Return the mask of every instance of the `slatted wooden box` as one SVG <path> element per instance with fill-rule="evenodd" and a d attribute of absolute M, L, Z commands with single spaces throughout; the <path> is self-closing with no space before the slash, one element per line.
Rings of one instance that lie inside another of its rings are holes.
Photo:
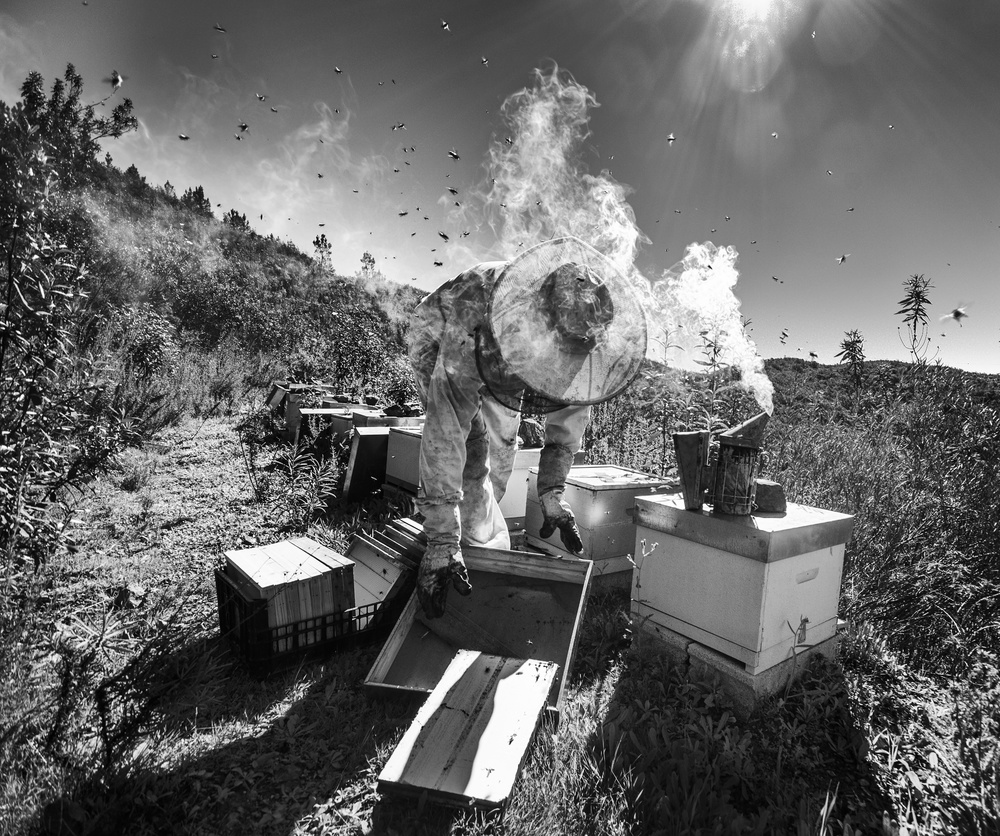
<path fill-rule="evenodd" d="M 352 544 L 348 555 L 342 555 L 308 538 L 298 538 L 278 544 L 228 553 L 239 557 L 240 552 L 262 552 L 290 557 L 305 567 L 297 574 L 313 583 L 324 574 L 318 567 L 326 567 L 325 577 L 336 591 L 334 596 L 339 603 L 329 613 L 308 603 L 309 582 L 273 583 L 262 586 L 252 582 L 227 560 L 227 567 L 215 570 L 221 634 L 255 677 L 261 677 L 288 666 L 385 633 L 395 621 L 413 585 L 415 563 L 389 555 L 372 553 L 365 545 Z M 347 584 L 349 566 L 351 582 Z"/>
<path fill-rule="evenodd" d="M 619 575 L 623 585 L 628 586 L 632 567 L 629 561 L 635 544 L 634 508 L 637 497 L 665 494 L 676 487 L 674 483 L 661 477 L 609 465 L 583 465 L 572 467 L 567 478 L 564 498 L 573 510 L 583 543 L 583 552 L 579 557 L 593 561 L 595 577 Z M 576 557 L 563 547 L 559 531 L 545 539 L 539 534 L 543 521 L 537 490 L 538 467 L 531 469 L 528 487 L 526 518 L 526 540 L 529 545 L 547 552 L 566 557 Z"/>
<path fill-rule="evenodd" d="M 632 620 L 650 626 L 659 625 L 735 660 L 754 676 L 790 658 L 793 648 L 818 644 L 835 636 L 845 546 L 853 530 L 853 516 L 788 502 L 787 513 L 732 516 L 685 510 L 681 493 L 636 499 L 636 570 L 633 577 Z"/>
<path fill-rule="evenodd" d="M 267 600 L 269 626 L 277 627 L 351 609 L 355 606 L 353 562 L 329 550 L 313 555 L 309 546 L 323 548 L 304 537 L 262 546 L 226 552 L 226 570 L 237 582 L 246 597 Z M 303 636 L 305 643 L 313 643 L 324 637 L 320 631 L 309 631 Z M 279 641 L 279 650 L 288 643 Z"/>
<path fill-rule="evenodd" d="M 366 686 L 377 692 L 429 694 L 442 677 L 459 648 L 516 658 L 555 662 L 560 670 L 548 696 L 547 707 L 554 712 L 561 707 L 577 644 L 579 626 L 585 606 L 592 568 L 590 561 L 562 560 L 534 553 L 497 550 L 469 546 L 462 549 L 474 590 L 467 598 L 449 591 L 445 616 L 439 619 L 426 620 L 413 593 L 365 680 Z"/>

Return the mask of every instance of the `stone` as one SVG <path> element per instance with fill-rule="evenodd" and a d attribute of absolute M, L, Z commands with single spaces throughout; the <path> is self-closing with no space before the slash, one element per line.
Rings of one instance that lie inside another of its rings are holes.
<path fill-rule="evenodd" d="M 787 502 L 782 486 L 775 482 L 765 479 L 756 479 L 755 512 L 766 513 L 785 513 L 787 509 Z"/>

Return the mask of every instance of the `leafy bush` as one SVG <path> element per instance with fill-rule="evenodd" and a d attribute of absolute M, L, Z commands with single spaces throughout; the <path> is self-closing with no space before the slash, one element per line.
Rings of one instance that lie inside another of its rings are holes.
<path fill-rule="evenodd" d="M 93 416 L 90 404 L 99 391 L 90 360 L 76 355 L 69 331 L 83 309 L 85 298 L 80 288 L 84 272 L 68 251 L 45 230 L 49 196 L 56 179 L 39 132 L 19 106 L 11 109 L 0 103 L 0 240 L 4 241 L 0 271 L 2 286 L 0 348 L 0 552 L 8 569 L 28 554 L 37 566 L 55 551 L 64 522 L 51 514 L 51 505 L 66 487 L 76 487 L 105 464 L 127 430 L 122 422 Z"/>

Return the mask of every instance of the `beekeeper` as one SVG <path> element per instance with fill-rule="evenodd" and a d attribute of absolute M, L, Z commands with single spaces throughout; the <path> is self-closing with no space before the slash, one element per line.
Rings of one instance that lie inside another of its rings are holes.
<path fill-rule="evenodd" d="M 576 238 L 559 238 L 536 245 L 511 261 L 481 263 L 438 287 L 418 305 L 411 319 L 409 354 L 426 417 L 420 448 L 418 506 L 429 542 L 418 572 L 417 595 L 427 618 L 443 616 L 449 585 L 465 596 L 472 588 L 461 551 L 462 544 L 510 549 L 509 533 L 498 504 L 504 495 L 513 464 L 521 412 L 546 413 L 544 446 L 540 455 L 537 489 L 544 522 L 539 535 L 549 537 L 558 529 L 563 546 L 572 553 L 581 553 L 582 543 L 573 512 L 564 498 L 565 481 L 590 418 L 591 406 L 621 393 L 638 374 L 646 347 L 646 319 L 637 292 L 630 282 L 603 254 Z"/>

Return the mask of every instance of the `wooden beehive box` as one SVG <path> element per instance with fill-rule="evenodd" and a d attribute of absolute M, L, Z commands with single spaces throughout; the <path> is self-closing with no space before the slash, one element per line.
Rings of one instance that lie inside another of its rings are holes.
<path fill-rule="evenodd" d="M 583 552 L 579 557 L 594 561 L 594 576 L 631 572 L 630 556 L 635 543 L 634 508 L 637 497 L 664 494 L 676 487 L 673 483 L 661 477 L 609 465 L 582 465 L 572 467 L 566 480 L 564 498 L 573 510 L 583 543 Z M 528 487 L 526 518 L 526 539 L 528 543 L 547 552 L 568 557 L 575 557 L 563 547 L 558 530 L 549 538 L 542 538 L 539 533 L 543 520 L 537 492 L 537 467 L 531 469 Z"/>
<path fill-rule="evenodd" d="M 388 445 L 389 428 L 376 426 L 354 427 L 347 467 L 344 478 L 344 497 L 351 502 L 361 501 L 378 490 L 385 480 Z"/>
<path fill-rule="evenodd" d="M 445 614 L 441 619 L 425 620 L 415 594 L 411 596 L 365 680 L 366 686 L 377 691 L 429 694 L 440 681 L 458 649 L 474 650 L 493 655 L 558 663 L 560 672 L 547 695 L 546 706 L 556 712 L 561 706 L 576 647 L 579 625 L 586 602 L 592 566 L 591 561 L 564 561 L 543 555 L 466 546 L 462 550 L 474 590 L 468 597 L 449 592 Z"/>
<path fill-rule="evenodd" d="M 318 618 L 332 613 L 345 612 L 355 607 L 353 562 L 341 556 L 336 561 L 324 560 L 319 551 L 324 548 L 306 537 L 252 548 L 225 552 L 227 574 L 237 582 L 240 592 L 249 600 L 267 599 L 268 626 L 277 627 Z M 322 630 L 310 630 L 303 641 L 308 644 L 323 640 Z M 278 651 L 286 649 L 279 642 Z"/>
<path fill-rule="evenodd" d="M 422 427 L 411 427 L 401 426 L 389 428 L 386 467 L 386 482 L 416 494 L 419 486 L 419 459 L 422 431 Z"/>
<path fill-rule="evenodd" d="M 732 516 L 685 510 L 680 493 L 636 500 L 636 570 L 633 578 L 632 619 L 651 622 L 687 637 L 741 663 L 753 676 L 789 658 L 793 647 L 816 644 L 835 636 L 845 546 L 854 528 L 852 516 L 788 502 L 787 513 Z"/>

